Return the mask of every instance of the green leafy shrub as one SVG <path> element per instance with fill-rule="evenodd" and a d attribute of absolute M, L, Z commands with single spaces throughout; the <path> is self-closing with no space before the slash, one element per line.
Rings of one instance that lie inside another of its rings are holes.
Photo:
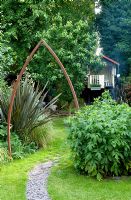
<path fill-rule="evenodd" d="M 22 143 L 22 142 L 19 137 L 18 135 L 14 134 L 13 133 L 11 140 L 12 152 L 12 156 L 14 159 L 18 158 L 22 159 L 24 157 L 28 154 L 34 153 L 38 148 L 34 142 L 28 143 Z"/>
<path fill-rule="evenodd" d="M 33 153 L 38 149 L 37 145 L 33 142 L 27 143 L 22 143 L 22 142 L 19 137 L 15 132 L 12 132 L 11 139 L 12 155 L 13 159 L 19 158 L 23 158 L 24 156 L 28 154 Z M 0 125 L 0 163 L 6 162 L 8 160 L 7 145 L 7 127 L 3 125 Z"/>
<path fill-rule="evenodd" d="M 0 79 L 0 93 L 3 92 L 1 93 L 7 94 L 7 93 L 9 89 L 9 87 L 8 87 L 6 82 L 1 76 Z"/>
<path fill-rule="evenodd" d="M 0 32 L 0 77 L 4 77 L 2 76 L 8 73 L 6 72 L 9 72 L 9 69 L 11 65 L 13 65 L 16 59 L 16 55 L 11 47 L 11 45 L 10 45 L 8 40 L 6 39 L 5 38 L 1 30 Z"/>
<path fill-rule="evenodd" d="M 130 166 L 131 156 L 131 108 L 126 104 L 122 104 L 120 105 L 111 99 L 108 92 L 105 92 L 101 98 L 96 99 L 93 105 L 84 107 L 77 112 L 75 116 L 69 118 L 67 122 L 70 131 L 69 136 L 70 145 L 73 153 L 74 161 L 74 165 L 79 171 L 79 172 L 87 174 L 91 176 L 96 176 L 99 181 L 102 177 L 109 176 L 116 176 L 124 174 L 126 175 L 129 173 L 131 165 Z"/>
<path fill-rule="evenodd" d="M 21 141 L 18 136 L 19 135 L 13 134 L 12 133 L 11 140 L 12 153 L 12 157 L 15 159 L 18 158 L 23 158 L 25 155 L 24 150 L 24 146 L 23 146 Z"/>
<path fill-rule="evenodd" d="M 5 141 L 7 137 L 7 131 L 6 127 L 2 124 L 0 124 L 0 140 Z"/>

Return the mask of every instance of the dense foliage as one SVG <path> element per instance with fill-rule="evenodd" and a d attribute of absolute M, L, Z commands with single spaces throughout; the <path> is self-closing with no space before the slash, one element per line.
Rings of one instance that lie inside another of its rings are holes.
<path fill-rule="evenodd" d="M 20 139 L 18 135 L 14 132 L 12 132 L 11 142 L 12 150 L 12 156 L 15 160 L 15 158 L 19 159 L 17 158 L 22 158 L 26 155 L 32 153 L 33 153 L 38 149 L 37 145 L 33 142 L 26 144 L 28 143 L 23 143 Z M 7 151 L 7 127 L 2 125 L 0 125 L 0 164 L 5 162 L 9 161 L 9 159 Z"/>
<path fill-rule="evenodd" d="M 59 15 L 61 16 L 63 20 L 64 25 L 67 21 L 71 21 L 76 22 L 80 20 L 78 19 L 84 20 L 88 20 L 88 22 L 92 24 L 92 23 L 94 16 L 94 2 L 91 0 L 71 0 L 73 1 L 67 0 L 54 0 L 56 1 L 48 0 L 40 0 L 36 1 L 32 0 L 29 1 L 25 0 L 13 1 L 15 0 L 6 0 L 8 1 L 4 1 L 1 3 L 2 19 L 2 28 L 7 37 L 14 42 L 13 46 L 17 47 L 17 51 L 19 51 L 20 55 L 22 54 L 19 48 L 20 47 L 24 47 L 24 45 L 27 49 L 26 50 L 22 48 L 22 51 L 24 51 L 28 53 L 27 50 L 29 51 L 32 46 L 39 39 L 36 34 L 38 32 L 42 32 L 43 30 L 47 30 L 51 27 L 54 22 L 54 17 L 58 16 Z M 18 44 L 18 40 L 19 42 L 19 47 Z"/>
<path fill-rule="evenodd" d="M 83 0 L 79 1 L 75 0 L 70 1 L 70 0 L 55 1 L 49 0 L 36 1 L 32 0 L 28 1 L 23 0 L 15 1 L 12 0 L 2 1 L 2 23 L 5 24 L 2 30 L 4 34 L 4 37 L 8 39 L 13 50 L 16 54 L 16 60 L 10 68 L 10 70 L 18 72 L 29 53 L 41 38 L 45 39 L 58 55 L 68 72 L 72 81 L 78 96 L 79 96 L 84 86 L 84 82 L 86 75 L 87 69 L 88 67 L 98 69 L 101 64 L 99 59 L 95 56 L 95 52 L 97 47 L 97 34 L 96 34 L 93 26 L 94 20 L 94 1 L 90 0 Z M 34 80 L 39 81 L 42 86 L 46 83 L 47 79 L 50 80 L 51 95 L 55 95 L 56 93 L 63 92 L 61 99 L 70 102 L 72 98 L 69 89 L 68 85 L 64 78 L 62 73 L 58 66 L 50 55 L 45 49 L 41 47 L 41 48 L 31 63 L 29 68 L 32 76 Z"/>
<path fill-rule="evenodd" d="M 5 40 L 2 33 L 0 31 L 0 78 L 3 77 L 3 74 L 4 76 L 13 64 L 15 61 L 15 54 L 11 47 L 10 46 L 9 41 Z"/>
<path fill-rule="evenodd" d="M 109 1 L 105 0 L 100 0 L 98 1 L 97 1 L 99 6 L 101 6 L 102 4 L 103 7 L 106 6 L 108 7 L 109 6 L 114 2 L 116 1 L 114 0 L 107 0 Z"/>
<path fill-rule="evenodd" d="M 96 99 L 93 105 L 85 107 L 78 111 L 75 116 L 71 117 L 68 122 L 70 131 L 69 138 L 70 144 L 73 154 L 75 167 L 82 173 L 85 173 L 91 176 L 96 176 L 100 180 L 104 176 L 116 176 L 129 173 L 131 162 L 131 123 L 130 125 L 131 117 L 131 108 L 126 104 L 118 104 L 112 100 L 107 92 L 103 94 L 102 99 Z"/>
<path fill-rule="evenodd" d="M 101 41 L 101 45 L 104 49 L 104 53 L 108 55 L 119 62 L 120 62 L 121 66 L 121 71 L 124 75 L 128 76 L 130 71 L 131 73 L 131 42 L 130 44 L 131 38 L 131 1 L 127 0 L 120 0 L 116 1 L 112 0 L 108 1 L 104 0 L 100 0 L 100 2 L 102 6 L 101 12 L 98 16 L 98 28 L 100 32 Z"/>
<path fill-rule="evenodd" d="M 43 31 L 43 38 L 46 38 L 47 41 L 51 41 L 51 46 L 55 48 L 55 51 L 63 63 L 72 81 L 78 96 L 80 96 L 82 90 L 84 86 L 84 81 L 86 78 L 87 70 L 89 67 L 93 69 L 99 69 L 101 66 L 100 59 L 95 56 L 96 47 L 97 43 L 97 34 L 95 33 L 90 34 L 89 30 L 89 26 L 87 21 L 80 21 L 73 24 L 73 22 L 69 21 L 63 26 L 63 24 L 61 16 L 57 16 L 54 20 L 56 21 L 51 28 L 47 31 Z M 39 81 L 44 83 L 45 80 L 49 79 L 52 90 L 51 91 L 52 95 L 62 92 L 62 99 L 69 102 L 72 100 L 72 95 L 63 74 L 53 58 L 44 50 L 39 51 L 32 62 L 32 67 L 34 64 L 36 68 L 30 67 L 30 72 L 35 80 L 39 80 Z M 42 63 L 44 59 L 43 65 L 36 65 L 36 59 Z M 42 53 L 40 53 L 43 52 L 43 56 Z"/>
<path fill-rule="evenodd" d="M 124 88 L 126 100 L 129 105 L 131 106 L 131 85 L 128 85 Z"/>

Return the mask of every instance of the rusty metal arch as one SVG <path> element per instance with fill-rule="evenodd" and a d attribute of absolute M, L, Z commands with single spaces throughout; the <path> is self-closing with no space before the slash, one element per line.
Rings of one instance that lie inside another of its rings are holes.
<path fill-rule="evenodd" d="M 20 81 L 26 69 L 26 68 L 33 57 L 33 56 L 42 44 L 43 45 L 44 45 L 51 54 L 53 56 L 60 67 L 68 83 L 73 96 L 76 109 L 79 109 L 79 105 L 77 97 L 73 86 L 69 76 L 66 71 L 66 70 L 63 65 L 59 58 L 58 57 L 48 44 L 43 40 L 40 40 L 39 42 L 32 51 L 26 60 L 24 64 L 16 81 L 14 85 L 14 89 L 13 89 L 11 97 L 9 106 L 8 115 L 7 123 L 8 123 L 7 129 L 7 133 L 8 149 L 8 153 L 10 158 L 12 158 L 11 143 L 10 137 L 11 133 L 10 135 L 11 123 L 11 117 L 14 101 L 16 94 L 17 89 Z"/>

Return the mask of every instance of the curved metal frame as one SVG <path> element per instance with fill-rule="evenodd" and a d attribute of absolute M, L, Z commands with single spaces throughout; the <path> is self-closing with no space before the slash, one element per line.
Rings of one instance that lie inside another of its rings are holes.
<path fill-rule="evenodd" d="M 10 102 L 8 113 L 8 117 L 7 121 L 8 125 L 7 130 L 8 149 L 8 153 L 10 158 L 12 158 L 11 143 L 10 137 L 11 133 L 10 135 L 11 123 L 11 117 L 14 101 L 16 94 L 17 89 L 20 81 L 26 69 L 26 68 L 33 57 L 33 56 L 42 44 L 43 45 L 47 48 L 47 49 L 52 55 L 53 56 L 60 67 L 68 83 L 71 90 L 73 96 L 76 109 L 79 109 L 79 105 L 77 97 L 73 86 L 69 76 L 66 71 L 66 70 L 60 60 L 55 53 L 51 48 L 44 40 L 40 40 L 39 42 L 32 51 L 26 60 L 24 64 L 16 81 L 14 85 L 14 89 L 13 89 L 11 97 Z"/>

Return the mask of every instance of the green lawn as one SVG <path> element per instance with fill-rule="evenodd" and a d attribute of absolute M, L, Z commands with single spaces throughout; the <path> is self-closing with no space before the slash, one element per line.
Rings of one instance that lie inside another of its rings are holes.
<path fill-rule="evenodd" d="M 52 198 L 52 200 L 131 200 L 131 177 L 129 178 L 124 178 L 124 177 L 120 180 L 113 180 L 107 179 L 109 180 L 104 180 L 100 182 L 95 179 L 84 176 L 77 174 L 77 173 L 69 162 L 68 159 L 70 158 L 67 158 L 61 162 L 63 163 L 53 168 L 50 176 L 48 182 L 48 189 L 49 193 Z"/>
<path fill-rule="evenodd" d="M 54 139 L 51 145 L 47 149 L 39 151 L 34 154 L 29 156 L 22 160 L 17 160 L 12 162 L 5 165 L 0 166 L 0 200 L 25 200 L 25 194 L 26 186 L 28 171 L 38 163 L 54 159 L 57 157 L 61 157 L 60 162 L 57 166 L 53 167 L 52 172 L 49 178 L 48 185 L 48 189 L 49 193 L 53 200 L 127 200 L 131 199 L 131 190 L 130 192 L 131 184 L 131 178 L 123 178 L 119 181 L 113 180 L 104 180 L 100 182 L 94 179 L 77 174 L 77 173 L 72 166 L 72 162 L 70 158 L 70 154 L 68 146 L 66 141 L 66 137 L 67 133 L 63 125 L 63 120 L 55 120 L 54 124 L 54 128 L 53 137 Z"/>
<path fill-rule="evenodd" d="M 52 172 L 49 178 L 48 183 L 48 190 L 52 200 L 131 200 L 131 177 L 125 178 L 127 177 L 122 177 L 120 180 L 106 179 L 99 182 L 95 178 L 91 178 L 87 176 L 79 175 L 75 170 L 73 167 L 69 150 L 64 155 L 60 161 L 60 162 L 57 166 L 53 167 Z"/>
<path fill-rule="evenodd" d="M 16 160 L 12 162 L 5 165 L 0 166 L 0 200 L 25 200 L 25 194 L 27 178 L 28 171 L 38 163 L 43 162 L 47 160 L 51 160 L 58 156 L 61 156 L 65 150 L 66 146 L 66 145 L 63 141 L 66 137 L 66 133 L 63 128 L 63 120 L 55 120 L 55 129 L 53 133 L 52 132 L 53 136 L 54 140 L 53 140 L 51 145 L 47 149 L 39 151 L 38 152 L 27 157 L 21 160 Z"/>

